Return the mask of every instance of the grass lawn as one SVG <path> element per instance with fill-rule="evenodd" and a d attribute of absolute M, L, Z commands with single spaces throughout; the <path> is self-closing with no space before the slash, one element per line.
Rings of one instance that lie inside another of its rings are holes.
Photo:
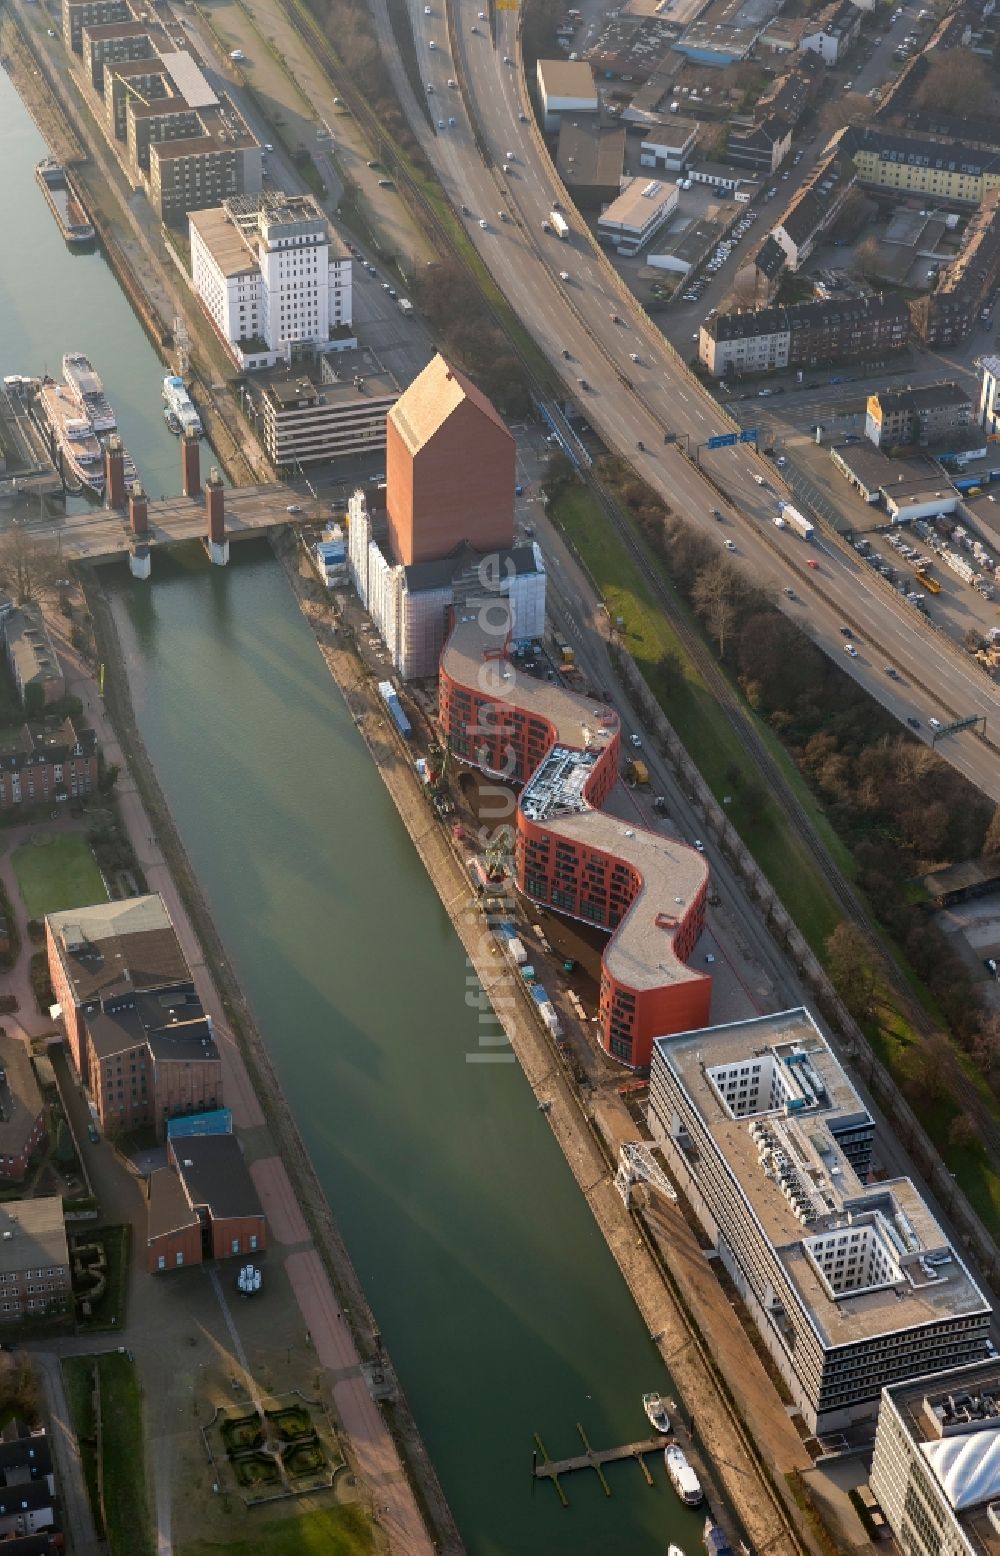
<path fill-rule="evenodd" d="M 812 859 L 775 800 L 757 784 L 750 805 L 745 802 L 732 770 L 746 770 L 746 755 L 739 736 L 719 706 L 646 583 L 589 491 L 573 486 L 555 504 L 553 516 L 571 538 L 601 592 L 612 618 L 622 616 L 627 648 L 716 797 L 732 796 L 726 813 L 811 946 L 821 955 L 824 941 L 843 916 Z M 770 731 L 758 722 L 758 729 L 843 867 L 849 868 L 849 855 L 834 839 L 802 779 Z M 678 686 L 668 689 L 659 663 L 670 650 L 679 657 L 683 670 Z"/>
<path fill-rule="evenodd" d="M 96 1357 L 100 1377 L 105 1501 L 107 1516 L 107 1536 L 110 1556 L 152 1556 L 154 1548 L 146 1489 L 142 1398 L 136 1369 L 127 1356 L 111 1353 Z M 82 1439 L 93 1436 L 94 1424 L 90 1390 L 95 1357 L 65 1358 L 63 1367 L 72 1416 L 87 1467 L 88 1446 Z M 88 1484 L 96 1515 L 96 1464 L 92 1476 L 88 1468 Z M 94 1451 L 92 1441 L 88 1450 L 93 1461 Z"/>
<path fill-rule="evenodd" d="M 38 835 L 43 841 L 21 845 L 13 854 L 12 861 L 28 917 L 39 919 L 48 913 L 107 901 L 105 884 L 85 835 L 77 833 L 50 836 L 42 832 Z"/>
<path fill-rule="evenodd" d="M 374 1549 L 371 1527 L 366 1513 L 358 1504 L 319 1509 L 304 1510 L 296 1517 L 255 1523 L 253 1534 L 220 1544 L 201 1540 L 178 1547 L 177 1556 L 365 1556 Z"/>

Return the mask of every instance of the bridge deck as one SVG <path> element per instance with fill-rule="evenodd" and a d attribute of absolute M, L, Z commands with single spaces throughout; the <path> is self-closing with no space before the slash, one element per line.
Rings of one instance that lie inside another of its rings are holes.
<path fill-rule="evenodd" d="M 130 536 L 126 514 L 96 507 L 88 512 L 67 515 L 43 525 L 30 525 L 30 531 L 58 541 L 66 561 L 100 561 L 128 555 Z M 263 485 L 225 489 L 225 524 L 227 538 L 234 541 L 264 532 L 276 525 L 305 521 L 307 514 L 289 515 L 286 505 L 297 502 L 296 494 L 280 482 Z M 204 493 L 197 498 L 171 497 L 148 501 L 148 540 L 152 548 L 205 537 L 208 532 Z"/>

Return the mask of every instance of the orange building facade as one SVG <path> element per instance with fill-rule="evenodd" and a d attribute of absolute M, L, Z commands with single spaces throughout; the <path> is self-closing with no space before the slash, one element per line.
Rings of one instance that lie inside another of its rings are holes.
<path fill-rule="evenodd" d="M 610 931 L 602 958 L 599 1005 L 602 1045 L 611 1056 L 635 1070 L 649 1067 L 654 1037 L 709 1025 L 711 978 L 687 965 L 703 928 L 709 873 L 703 856 L 691 847 L 618 819 L 602 809 L 618 780 L 621 735 L 615 711 L 561 687 L 521 673 L 507 657 L 507 641 L 472 617 L 455 625 L 442 656 L 439 686 L 439 725 L 452 756 L 521 788 L 516 812 L 515 869 L 518 888 L 535 903 Z"/>

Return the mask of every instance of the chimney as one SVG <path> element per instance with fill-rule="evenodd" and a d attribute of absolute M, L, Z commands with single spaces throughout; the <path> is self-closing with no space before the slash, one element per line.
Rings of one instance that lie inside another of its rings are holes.
<path fill-rule="evenodd" d="M 124 510 L 126 503 L 126 491 L 124 467 L 124 448 L 120 438 L 115 434 L 109 438 L 104 450 L 105 497 L 107 508 L 115 510 Z"/>
<path fill-rule="evenodd" d="M 200 460 L 200 446 L 197 438 L 182 434 L 180 442 L 182 461 L 182 491 L 186 497 L 195 498 L 201 494 Z"/>
<path fill-rule="evenodd" d="M 209 540 L 212 544 L 221 545 L 225 538 L 225 509 L 224 488 L 218 469 L 213 467 L 207 482 L 205 490 Z"/>
<path fill-rule="evenodd" d="M 128 500 L 129 526 L 134 536 L 145 536 L 148 532 L 148 503 L 147 498 L 140 483 L 136 482 L 132 487 Z"/>

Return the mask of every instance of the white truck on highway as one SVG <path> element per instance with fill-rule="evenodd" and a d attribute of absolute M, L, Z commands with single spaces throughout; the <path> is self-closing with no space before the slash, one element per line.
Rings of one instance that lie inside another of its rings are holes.
<path fill-rule="evenodd" d="M 784 503 L 781 507 L 781 517 L 784 521 L 786 526 L 790 528 L 804 540 L 811 540 L 814 535 L 814 526 L 792 504 Z"/>
<path fill-rule="evenodd" d="M 399 298 L 397 305 L 400 311 L 404 316 L 409 317 L 413 315 L 414 311 L 412 303 L 406 298 Z"/>
<path fill-rule="evenodd" d="M 569 226 L 567 222 L 560 212 L 553 210 L 549 214 L 548 220 L 551 227 L 560 239 L 566 239 L 569 233 Z"/>

